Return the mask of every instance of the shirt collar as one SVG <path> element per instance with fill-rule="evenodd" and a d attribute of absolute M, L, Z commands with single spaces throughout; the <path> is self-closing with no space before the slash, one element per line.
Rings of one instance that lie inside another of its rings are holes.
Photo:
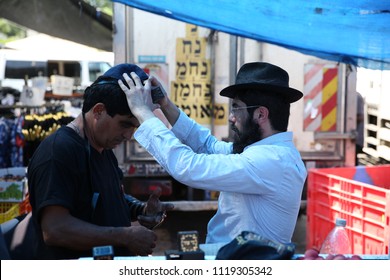
<path fill-rule="evenodd" d="M 252 146 L 263 145 L 271 145 L 277 143 L 284 142 L 288 142 L 292 141 L 293 136 L 292 132 L 279 132 L 281 133 L 277 133 L 265 138 L 246 147 L 245 149 Z"/>

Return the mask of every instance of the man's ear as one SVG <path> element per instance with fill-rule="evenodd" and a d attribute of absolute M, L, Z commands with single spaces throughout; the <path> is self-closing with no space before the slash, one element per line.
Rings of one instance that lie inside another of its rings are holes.
<path fill-rule="evenodd" d="M 269 112 L 267 108 L 262 106 L 261 106 L 256 110 L 257 115 L 256 115 L 258 119 L 263 120 L 269 119 L 268 118 Z"/>
<path fill-rule="evenodd" d="M 95 118 L 99 118 L 104 111 L 106 111 L 105 105 L 102 103 L 97 103 L 93 108 L 93 114 Z"/>

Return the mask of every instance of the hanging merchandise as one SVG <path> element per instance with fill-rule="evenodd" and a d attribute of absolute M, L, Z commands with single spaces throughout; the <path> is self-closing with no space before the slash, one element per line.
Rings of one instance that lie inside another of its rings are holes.
<path fill-rule="evenodd" d="M 21 116 L 13 119 L 9 119 L 2 117 L 0 120 L 0 142 L 1 146 L 0 151 L 0 168 L 11 167 L 23 167 L 23 157 L 24 135 L 22 134 L 23 118 Z"/>
<path fill-rule="evenodd" d="M 27 166 L 29 160 L 42 140 L 54 132 L 62 126 L 67 124 L 73 120 L 74 118 L 64 111 L 62 105 L 46 105 L 44 106 L 23 107 L 17 106 L 13 108 L 14 114 L 13 118 L 9 116 L 0 118 L 0 168 L 15 167 L 20 167 Z"/>
<path fill-rule="evenodd" d="M 75 119 L 68 114 L 62 111 L 58 111 L 60 112 L 46 113 L 41 115 L 37 114 L 26 115 L 24 121 L 23 130 L 23 134 L 25 138 L 24 155 L 24 164 L 27 166 L 29 160 L 43 139 L 44 139 L 53 133 L 62 126 L 67 124 Z"/>
<path fill-rule="evenodd" d="M 0 121 L 0 168 L 4 168 L 8 166 L 9 166 L 9 156 L 8 158 L 9 152 L 9 141 L 10 129 L 9 120 L 1 116 Z"/>
<path fill-rule="evenodd" d="M 11 166 L 14 167 L 22 167 L 24 166 L 23 157 L 23 149 L 25 141 L 24 136 L 22 132 L 22 129 L 24 120 L 25 119 L 21 116 L 14 119 L 14 122 L 12 126 L 10 137 L 11 149 L 11 153 L 10 157 L 11 161 Z"/>

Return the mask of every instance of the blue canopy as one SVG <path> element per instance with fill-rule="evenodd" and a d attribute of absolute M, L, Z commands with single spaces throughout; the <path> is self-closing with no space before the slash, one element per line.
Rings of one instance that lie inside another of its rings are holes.
<path fill-rule="evenodd" d="M 160 0 L 156 1 L 144 0 L 112 0 L 120 3 L 139 9 L 181 21 L 239 36 L 277 45 L 303 53 L 325 59 L 354 65 L 371 69 L 390 70 L 390 0 L 311 0 L 171 0 Z"/>

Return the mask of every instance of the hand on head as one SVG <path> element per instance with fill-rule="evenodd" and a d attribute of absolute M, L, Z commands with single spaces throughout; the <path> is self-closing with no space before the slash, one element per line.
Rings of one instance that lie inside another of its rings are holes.
<path fill-rule="evenodd" d="M 151 89 L 151 83 L 149 79 L 145 80 L 144 86 L 138 75 L 131 71 L 131 79 L 127 73 L 124 73 L 123 76 L 127 84 L 126 86 L 121 80 L 117 80 L 122 90 L 125 92 L 129 106 L 132 111 L 144 107 L 150 108 L 152 104 L 150 93 Z"/>
<path fill-rule="evenodd" d="M 127 87 L 121 80 L 117 80 L 119 85 L 126 95 L 128 104 L 130 109 L 134 115 L 138 119 L 140 123 L 152 117 L 154 117 L 153 110 L 159 106 L 152 103 L 151 92 L 151 83 L 150 79 L 145 80 L 144 86 L 138 75 L 131 71 L 131 79 L 126 72 L 123 76 L 127 84 Z"/>

